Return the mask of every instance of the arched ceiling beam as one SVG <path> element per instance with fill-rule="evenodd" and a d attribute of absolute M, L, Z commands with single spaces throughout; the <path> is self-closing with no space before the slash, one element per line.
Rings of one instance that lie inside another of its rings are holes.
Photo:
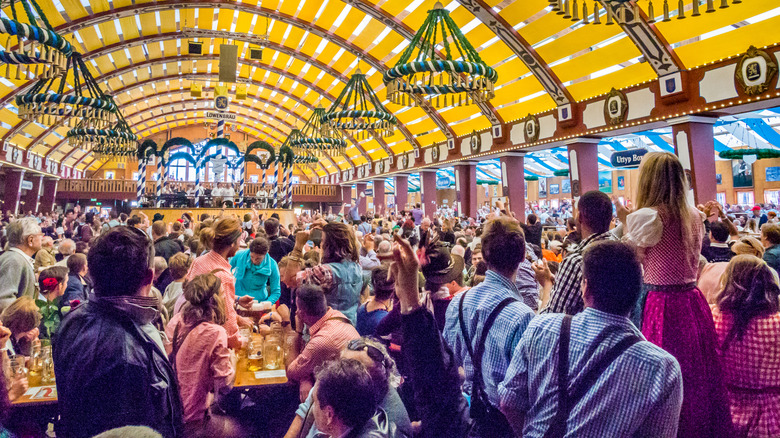
<path fill-rule="evenodd" d="M 202 123 L 205 119 L 201 116 L 197 116 L 186 120 L 184 125 L 176 126 L 179 127 L 185 127 Z M 338 173 L 342 170 L 338 164 L 334 161 L 332 157 L 327 154 L 322 155 L 329 161 Z M 75 148 L 62 159 L 63 164 L 68 159 L 70 159 L 80 148 Z M 241 122 L 236 122 L 245 134 L 247 129 L 252 129 L 252 126 Z M 165 121 L 158 126 L 166 127 L 174 123 L 182 122 L 179 120 L 173 120 L 171 121 Z M 83 159 L 90 155 L 89 152 L 85 152 L 76 162 L 73 167 L 75 167 L 83 161 Z M 95 156 L 91 162 L 83 169 L 86 170 L 90 167 L 99 159 Z M 330 175 L 325 166 L 318 162 L 322 167 L 326 174 Z M 166 115 L 157 115 L 152 120 L 165 116 Z M 148 128 L 141 132 L 142 133 L 154 128 Z M 354 166 L 348 160 L 348 165 Z"/>
<path fill-rule="evenodd" d="M 183 94 L 190 92 L 186 90 L 182 90 L 172 93 L 159 92 L 152 95 L 146 95 L 140 98 L 119 105 L 120 109 L 130 107 L 138 103 L 170 94 Z M 59 127 L 61 125 L 56 125 L 46 129 L 42 134 L 33 139 L 27 149 L 29 150 Z M 178 105 L 185 105 L 190 102 L 210 102 L 210 99 L 193 99 L 185 100 L 183 95 L 181 100 L 169 102 L 163 105 L 173 106 Z M 296 113 L 291 112 L 285 108 L 277 106 L 274 102 L 263 98 L 254 97 L 259 102 L 263 102 L 283 110 L 295 117 L 301 117 Z M 143 109 L 134 113 L 128 114 L 123 112 L 126 118 L 130 118 L 147 109 Z M 312 111 L 314 109 L 308 103 L 300 101 L 301 105 Z M 212 86 L 207 88 L 203 88 L 202 92 L 214 91 Z M 51 148 L 44 157 L 49 157 L 55 150 Z M 256 107 L 250 107 L 255 110 L 260 110 Z M 266 111 L 262 111 L 269 115 L 271 114 Z M 281 121 L 284 120 L 276 118 Z"/>
<path fill-rule="evenodd" d="M 532 46 L 501 16 L 483 0 L 458 0 L 458 2 L 468 10 L 495 34 L 499 39 L 505 43 L 526 66 L 556 103 L 559 106 L 574 102 L 573 97 L 556 75 L 541 58 Z"/>
<path fill-rule="evenodd" d="M 620 23 L 617 19 L 620 9 L 624 9 L 622 15 L 629 17 L 634 15 L 634 10 L 640 10 L 639 16 L 634 20 L 620 24 L 623 31 L 640 51 L 659 77 L 666 76 L 684 70 L 683 63 L 666 40 L 654 26 L 648 23 L 646 14 L 639 8 L 635 8 L 633 4 L 627 2 L 611 7 L 616 21 Z M 598 0 L 602 7 L 606 10 L 605 0 Z"/>
<path fill-rule="evenodd" d="M 137 112 L 127 118 L 131 128 L 132 129 L 139 125 L 147 123 L 151 120 L 147 115 L 140 121 L 136 123 L 130 123 L 129 120 L 140 115 L 145 115 L 145 113 L 152 113 L 155 111 L 171 107 L 172 103 L 162 103 Z M 293 127 L 279 118 L 261 109 L 232 101 L 231 106 L 263 114 L 276 120 L 284 126 L 291 130 Z M 267 127 L 279 134 L 282 138 L 286 138 L 290 132 L 285 132 L 274 126 L 263 123 Z M 187 108 L 186 104 L 182 111 L 208 111 L 209 109 L 204 107 L 200 108 Z M 210 101 L 207 99 L 201 99 L 194 101 L 188 101 L 175 103 L 175 104 L 201 101 L 203 102 Z M 281 143 L 285 140 L 270 136 L 268 136 Z M 145 128 L 142 130 L 138 130 L 137 133 L 144 132 L 150 128 Z M 252 128 L 262 132 L 257 126 Z M 244 123 L 248 126 L 252 127 L 252 124 Z M 231 124 L 236 123 L 231 120 Z M 166 115 L 166 113 L 162 113 L 161 115 Z"/>
<path fill-rule="evenodd" d="M 380 72 L 388 69 L 385 65 L 366 51 L 334 33 L 305 21 L 270 9 L 230 0 L 163 0 L 154 2 L 127 6 L 93 14 L 56 27 L 55 30 L 62 35 L 71 33 L 84 27 L 93 26 L 118 19 L 159 11 L 178 9 L 194 9 L 198 8 L 213 9 L 222 9 L 246 12 L 251 14 L 272 16 L 276 20 L 297 27 L 314 34 L 337 45 L 363 60 Z M 454 139 L 455 134 L 438 112 L 427 104 L 419 105 L 435 123 L 448 139 Z M 501 118 L 494 109 L 494 115 L 489 118 L 493 124 Z M 26 88 L 24 86 L 9 94 L 11 99 L 17 93 Z M 9 99 L 5 96 L 0 102 L 0 107 L 4 106 Z M 382 11 L 379 11 L 387 19 L 394 20 Z M 26 85 L 31 86 L 32 82 Z"/>
<path fill-rule="evenodd" d="M 180 79 L 197 80 L 212 80 L 218 76 L 216 73 L 189 73 L 163 76 L 149 79 L 137 82 L 121 89 L 114 90 L 114 95 L 118 96 L 129 90 L 154 83 Z M 286 72 L 275 68 L 267 67 L 272 71 L 280 75 L 296 81 L 332 101 L 335 100 L 335 96 L 307 81 L 301 78 L 292 76 Z M 263 82 L 253 81 L 247 81 L 247 83 L 260 87 L 277 91 L 295 99 L 300 99 L 299 97 L 291 95 L 287 90 L 281 89 L 275 86 L 272 87 Z M 134 65 L 137 66 L 158 63 L 170 62 L 171 59 L 165 58 L 148 61 Z M 255 65 L 254 62 L 240 60 L 239 63 L 251 65 Z M 13 129 L 20 129 L 21 123 Z M 52 152 L 57 149 L 47 152 L 46 157 Z M 365 151 L 360 148 L 362 154 L 366 155 Z M 174 60 L 180 57 L 173 57 Z M 353 143 L 358 146 L 357 142 Z M 8 138 L 12 138 L 9 134 Z"/>
<path fill-rule="evenodd" d="M 131 64 L 123 68 L 96 78 L 97 83 L 103 83 L 109 80 L 143 67 L 176 61 L 190 61 L 199 60 L 214 61 L 220 58 L 216 55 L 194 55 L 192 56 L 170 56 L 149 60 L 139 63 Z M 331 101 L 335 101 L 336 97 L 299 76 L 294 76 L 288 72 L 261 62 L 246 60 L 238 60 L 238 63 L 252 67 L 261 68 L 302 84 L 315 91 L 321 96 L 327 98 Z M 253 81 L 247 81 L 245 77 L 244 82 L 268 89 L 272 89 L 284 94 L 293 99 L 300 101 L 299 97 L 292 95 L 288 92 L 275 86 L 271 87 L 263 82 Z M 3 136 L 2 142 L 12 138 L 30 122 L 21 121 Z M 111 91 L 117 97 L 135 85 L 139 86 L 149 81 L 142 81 L 125 88 Z M 328 73 L 332 73 L 339 80 L 346 82 L 347 78 L 335 71 L 328 68 Z M 165 77 L 168 79 L 185 78 L 194 74 L 183 74 Z M 383 150 L 389 155 L 393 152 L 383 146 Z M 367 160 L 371 161 L 363 149 L 361 152 Z M 34 146 L 36 142 L 31 142 L 27 149 Z M 46 156 L 55 151 L 51 150 Z"/>
<path fill-rule="evenodd" d="M 85 151 L 80 148 L 73 148 L 59 161 L 63 166 L 66 161 L 75 156 L 76 153 L 80 151 L 85 152 L 80 158 L 76 160 L 76 163 L 80 163 L 83 158 L 90 155 L 90 151 Z M 235 122 L 242 130 L 242 132 L 246 132 L 246 130 L 255 128 L 247 124 L 240 122 Z M 190 120 L 197 120 L 201 123 L 206 120 L 203 116 L 197 116 Z M 159 126 L 166 126 L 173 123 L 180 122 L 180 121 L 175 120 L 173 121 L 167 121 Z M 66 140 L 62 140 L 55 145 L 57 149 L 63 145 Z M 147 128 L 141 132 L 145 132 L 154 128 Z M 156 116 L 156 118 L 162 117 L 164 115 L 159 115 L 161 116 Z"/>
<path fill-rule="evenodd" d="M 202 109 L 194 110 L 189 109 L 179 110 L 164 114 L 156 115 L 146 121 L 154 121 L 164 117 L 186 114 L 195 111 L 205 111 Z M 196 116 L 188 118 L 187 121 L 196 121 L 195 124 L 201 123 L 207 120 L 204 116 L 196 115 Z M 85 151 L 83 155 L 78 159 L 74 165 L 74 168 L 78 166 L 87 156 L 91 155 L 91 151 Z M 80 150 L 80 148 L 75 148 L 71 151 L 62 159 L 61 163 L 64 163 L 68 159 L 74 156 L 76 151 Z M 243 127 L 245 132 L 250 129 L 256 129 L 252 126 L 242 122 L 230 122 Z M 170 124 L 179 122 L 182 120 L 169 120 L 171 121 L 166 121 L 155 127 L 166 126 Z M 154 127 L 144 129 L 141 133 L 148 131 L 154 128 Z M 57 146 L 62 146 L 60 144 L 68 140 L 61 140 Z"/>

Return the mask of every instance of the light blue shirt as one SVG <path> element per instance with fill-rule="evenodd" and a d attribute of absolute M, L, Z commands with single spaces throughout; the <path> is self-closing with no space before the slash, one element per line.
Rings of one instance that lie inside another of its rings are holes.
<path fill-rule="evenodd" d="M 517 288 L 513 282 L 492 270 L 487 270 L 485 281 L 467 291 L 463 307 L 464 320 L 472 348 L 475 349 L 481 335 L 481 330 L 490 313 L 500 302 L 509 297 L 519 300 L 510 304 L 499 314 L 486 339 L 485 351 L 482 359 L 484 386 L 489 400 L 495 407 L 499 407 L 498 384 L 503 380 L 516 346 L 529 323 L 534 316 L 534 312 L 522 301 Z M 460 329 L 459 318 L 460 295 L 453 298 L 447 309 L 445 326 L 443 332 L 444 339 L 453 350 L 456 364 L 464 367 L 466 376 L 464 390 L 470 394 L 474 370 Z"/>
<path fill-rule="evenodd" d="M 595 383 L 572 409 L 567 425 L 567 437 L 676 437 L 682 400 L 682 377 L 679 365 L 673 356 L 648 341 L 643 341 L 633 345 L 621 355 L 600 375 Z M 499 387 L 501 402 L 525 413 L 524 438 L 543 437 L 557 411 L 557 364 L 562 314 L 545 314 L 536 317 L 527 328 L 515 351 L 504 380 Z M 644 338 L 629 318 L 587 308 L 572 319 L 569 352 L 569 375 L 570 387 L 578 382 L 610 348 L 630 334 Z M 614 331 L 586 359 L 585 354 L 604 330 Z"/>

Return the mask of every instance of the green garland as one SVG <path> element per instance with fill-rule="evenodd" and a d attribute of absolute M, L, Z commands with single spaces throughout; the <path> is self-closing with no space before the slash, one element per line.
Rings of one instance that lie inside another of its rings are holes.
<path fill-rule="evenodd" d="M 569 169 L 558 169 L 560 170 L 555 170 L 553 173 L 554 176 L 566 177 L 569 176 Z"/>
<path fill-rule="evenodd" d="M 535 175 L 527 175 L 524 177 L 525 181 L 538 181 L 539 179 L 539 177 Z"/>
<path fill-rule="evenodd" d="M 780 157 L 780 150 L 776 149 L 760 148 L 748 148 L 744 149 L 732 149 L 719 152 L 719 157 L 723 159 L 743 159 L 744 156 L 755 155 L 759 159 L 767 159 Z"/>

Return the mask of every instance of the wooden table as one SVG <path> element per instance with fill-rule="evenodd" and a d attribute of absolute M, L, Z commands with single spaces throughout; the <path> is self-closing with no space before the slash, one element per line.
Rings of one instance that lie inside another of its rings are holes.
<path fill-rule="evenodd" d="M 248 359 L 242 358 L 237 361 L 237 373 L 234 387 L 240 389 L 247 389 L 261 387 L 269 385 L 275 385 L 284 384 L 288 382 L 285 369 L 271 370 L 264 370 L 253 372 L 247 370 Z"/>
<path fill-rule="evenodd" d="M 276 370 L 272 370 L 248 371 L 248 360 L 245 356 L 239 358 L 236 365 L 236 379 L 233 387 L 240 389 L 248 389 L 261 387 L 271 385 L 279 385 L 288 383 L 285 369 L 281 368 Z M 262 341 L 262 335 L 256 333 L 251 334 L 256 345 L 260 345 Z"/>
<path fill-rule="evenodd" d="M 57 393 L 55 385 L 48 385 L 46 386 L 31 387 L 20 397 L 11 403 L 13 407 L 21 407 L 36 406 L 54 404 L 57 402 Z"/>

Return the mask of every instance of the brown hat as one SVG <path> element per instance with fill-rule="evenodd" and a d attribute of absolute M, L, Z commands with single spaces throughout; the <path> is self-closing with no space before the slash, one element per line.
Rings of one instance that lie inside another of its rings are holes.
<path fill-rule="evenodd" d="M 457 279 L 462 276 L 465 264 L 463 258 L 457 255 L 451 255 L 450 249 L 443 245 L 437 245 L 426 249 L 421 261 L 421 271 L 426 280 L 426 283 L 445 284 Z"/>

